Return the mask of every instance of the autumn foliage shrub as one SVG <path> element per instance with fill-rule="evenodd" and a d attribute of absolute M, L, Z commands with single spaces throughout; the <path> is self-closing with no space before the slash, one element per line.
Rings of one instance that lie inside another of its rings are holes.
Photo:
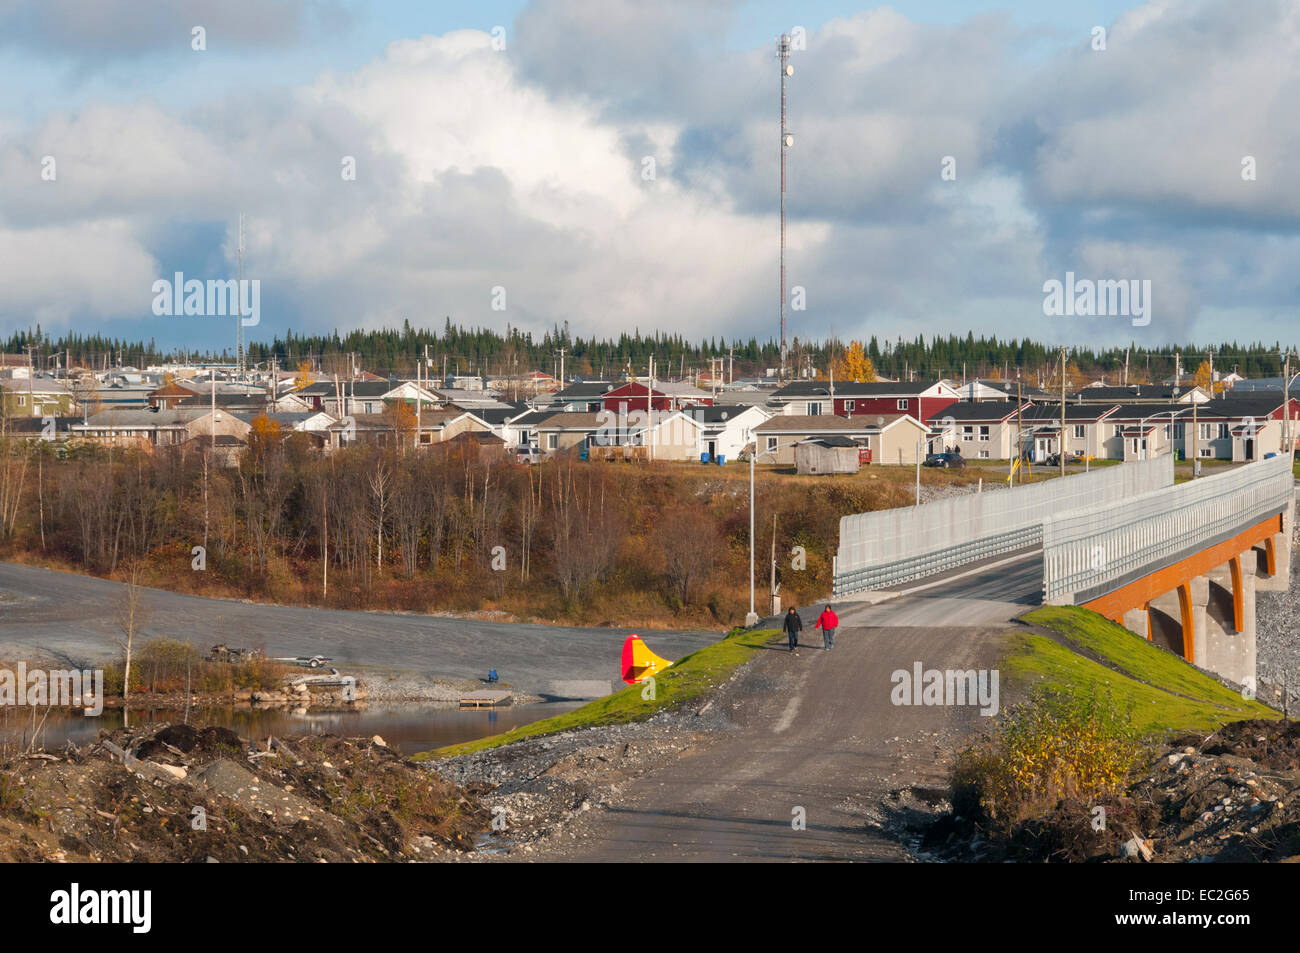
<path fill-rule="evenodd" d="M 960 753 L 952 778 L 954 814 L 982 820 L 990 829 L 1007 832 L 1025 819 L 1047 813 L 1065 799 L 1094 799 L 1114 794 L 1124 786 L 1127 776 L 1144 750 L 1140 738 L 1132 725 L 1131 712 L 1119 710 L 1109 695 L 1091 694 L 1081 697 L 1045 692 L 1011 710 L 988 739 Z"/>

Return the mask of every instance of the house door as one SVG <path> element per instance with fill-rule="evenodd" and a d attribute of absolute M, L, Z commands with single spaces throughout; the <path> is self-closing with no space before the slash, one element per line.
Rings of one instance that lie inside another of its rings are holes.
<path fill-rule="evenodd" d="M 1255 459 L 1255 440 L 1252 438 L 1247 438 L 1244 442 L 1244 459 L 1247 461 L 1251 461 Z"/>
<path fill-rule="evenodd" d="M 1041 462 L 1050 451 L 1050 441 L 1046 438 L 1037 437 L 1035 441 L 1033 458 L 1034 462 Z"/>
<path fill-rule="evenodd" d="M 716 455 L 716 441 L 707 441 L 707 451 L 711 461 Z"/>

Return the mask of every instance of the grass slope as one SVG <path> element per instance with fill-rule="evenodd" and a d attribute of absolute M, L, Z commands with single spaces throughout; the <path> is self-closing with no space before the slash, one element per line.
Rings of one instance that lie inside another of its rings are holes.
<path fill-rule="evenodd" d="M 1256 701 L 1243 699 L 1241 695 L 1183 661 L 1090 610 L 1074 607 L 1044 607 L 1023 615 L 1022 620 L 1049 630 L 1069 644 L 1065 646 L 1042 634 L 1016 634 L 1004 663 L 1013 679 L 1076 696 L 1098 689 L 1109 693 L 1119 705 L 1132 705 L 1134 727 L 1143 732 L 1165 732 L 1179 730 L 1212 730 L 1223 723 L 1251 718 L 1277 718 L 1280 713 Z M 1086 651 L 1112 666 L 1087 656 Z"/>
<path fill-rule="evenodd" d="M 579 728 L 645 720 L 661 710 L 686 705 L 700 698 L 725 681 L 738 666 L 749 660 L 756 650 L 780 633 L 772 629 L 748 631 L 738 629 L 718 642 L 703 648 L 675 662 L 657 677 L 653 699 L 643 699 L 643 685 L 632 685 L 567 713 L 515 728 L 505 733 L 417 754 L 412 758 L 417 761 L 464 755 L 532 738 Z"/>

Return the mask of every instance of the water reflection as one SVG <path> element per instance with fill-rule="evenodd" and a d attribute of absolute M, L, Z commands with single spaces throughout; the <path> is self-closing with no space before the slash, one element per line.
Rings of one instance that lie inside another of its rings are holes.
<path fill-rule="evenodd" d="M 264 740 L 267 735 L 286 736 L 325 732 L 345 736 L 380 736 L 404 755 L 481 738 L 575 709 L 583 702 L 551 702 L 492 710 L 460 710 L 455 706 L 412 704 L 374 705 L 363 711 L 311 712 L 297 714 L 287 709 L 260 710 L 221 708 L 194 710 L 189 713 L 190 725 L 216 725 L 230 728 L 244 737 Z M 109 709 L 96 718 L 54 709 L 38 711 L 33 719 L 32 709 L 0 708 L 0 743 L 10 751 L 25 748 L 35 735 L 37 746 L 52 751 L 62 748 L 68 740 L 80 746 L 96 740 L 101 730 L 113 730 L 122 724 L 122 711 Z M 182 722 L 186 713 L 180 709 L 131 710 L 131 722 L 137 725 L 152 721 Z"/>

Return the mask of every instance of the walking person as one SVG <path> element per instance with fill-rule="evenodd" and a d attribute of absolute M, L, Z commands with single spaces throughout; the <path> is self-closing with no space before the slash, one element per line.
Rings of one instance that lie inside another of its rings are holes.
<path fill-rule="evenodd" d="M 802 622 L 794 607 L 792 605 L 788 611 L 783 623 L 783 630 L 788 634 L 789 648 L 792 653 L 798 644 L 798 634 L 802 629 Z"/>
<path fill-rule="evenodd" d="M 838 626 L 838 617 L 832 610 L 831 606 L 827 605 L 815 624 L 814 628 L 821 628 L 823 632 L 824 644 L 824 651 L 833 649 L 834 634 Z"/>

